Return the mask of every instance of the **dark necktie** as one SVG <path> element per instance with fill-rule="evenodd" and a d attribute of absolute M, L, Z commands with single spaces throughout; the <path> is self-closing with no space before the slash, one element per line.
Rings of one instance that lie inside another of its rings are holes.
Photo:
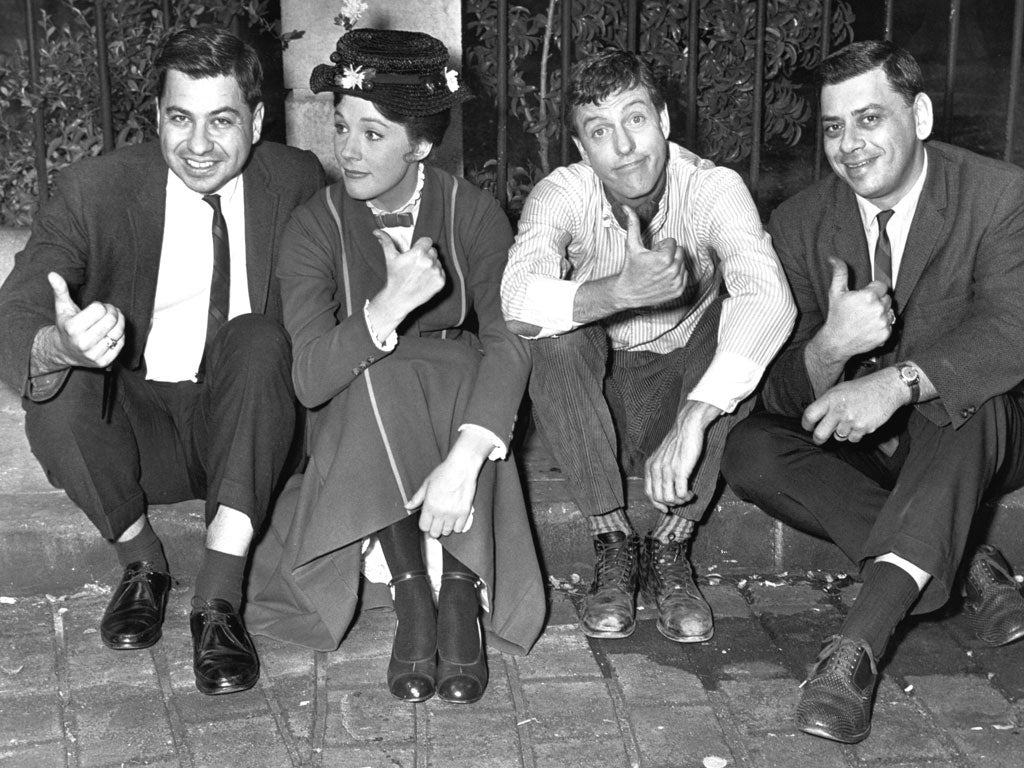
<path fill-rule="evenodd" d="M 374 214 L 377 226 L 382 228 L 389 227 L 409 227 L 414 225 L 412 212 L 402 212 L 400 213 L 390 213 Z"/>
<path fill-rule="evenodd" d="M 885 283 L 890 289 L 893 285 L 892 274 L 892 254 L 891 245 L 886 228 L 888 222 L 895 212 L 890 209 L 879 212 L 876 217 L 879 229 L 874 256 L 874 280 Z"/>
<path fill-rule="evenodd" d="M 218 331 L 227 322 L 229 310 L 230 286 L 230 255 L 227 225 L 221 210 L 219 195 L 204 195 L 203 200 L 210 205 L 213 210 L 212 229 L 213 263 L 205 347 L 198 378 L 202 378 L 205 370 L 206 356 Z"/>

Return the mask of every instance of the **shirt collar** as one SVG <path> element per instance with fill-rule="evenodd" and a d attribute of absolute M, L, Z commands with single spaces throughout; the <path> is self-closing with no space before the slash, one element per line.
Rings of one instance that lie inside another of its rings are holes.
<path fill-rule="evenodd" d="M 400 207 L 392 211 L 386 211 L 374 205 L 367 199 L 366 204 L 374 215 L 379 215 L 385 213 L 394 213 L 411 212 L 415 214 L 418 208 L 425 180 L 425 167 L 421 161 L 418 165 L 416 186 L 409 200 Z"/>
<path fill-rule="evenodd" d="M 168 178 L 166 186 L 167 194 L 178 199 L 193 199 L 200 200 L 205 196 L 191 189 L 172 171 L 168 168 Z M 241 174 L 233 177 L 220 188 L 211 194 L 216 194 L 220 196 L 222 206 L 231 205 L 241 188 Z"/>

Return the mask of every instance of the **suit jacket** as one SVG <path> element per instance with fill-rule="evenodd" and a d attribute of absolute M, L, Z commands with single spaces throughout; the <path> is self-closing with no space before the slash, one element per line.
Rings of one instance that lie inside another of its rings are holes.
<path fill-rule="evenodd" d="M 1024 379 L 1024 169 L 933 140 L 927 144 L 928 172 L 912 223 L 895 285 L 894 302 L 898 318 L 884 363 L 911 359 L 927 374 L 940 396 L 916 407 L 934 424 L 961 426 L 990 398 L 1016 389 Z M 769 372 L 762 397 L 768 411 L 797 417 L 814 399 L 804 361 L 804 347 L 823 325 L 828 313 L 828 293 L 833 271 L 827 256 L 835 256 L 848 264 L 852 288 L 861 288 L 872 280 L 868 246 L 852 189 L 832 175 L 782 203 L 772 216 L 768 227 L 797 302 L 799 317 L 792 337 Z"/>
<path fill-rule="evenodd" d="M 55 196 L 37 215 L 26 249 L 16 255 L 14 268 L 0 289 L 0 376 L 17 391 L 29 396 L 28 373 L 32 343 L 39 329 L 54 322 L 54 296 L 45 275 L 52 270 L 66 279 L 73 299 L 82 307 L 96 300 L 116 305 L 126 316 L 126 343 L 118 362 L 132 369 L 140 367 L 153 311 L 163 234 L 167 170 L 158 141 L 125 147 L 105 156 L 83 160 L 67 168 L 61 175 Z M 278 243 L 292 210 L 326 183 L 321 165 L 312 153 L 264 141 L 254 147 L 243 173 L 244 181 L 248 288 L 252 311 L 281 319 L 281 305 L 275 273 Z"/>

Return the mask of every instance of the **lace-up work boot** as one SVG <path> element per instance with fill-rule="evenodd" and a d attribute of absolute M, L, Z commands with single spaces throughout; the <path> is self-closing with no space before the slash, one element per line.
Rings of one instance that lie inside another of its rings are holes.
<path fill-rule="evenodd" d="M 693 579 L 692 568 L 687 556 L 688 540 L 664 543 L 648 535 L 644 542 L 641 564 L 641 587 L 647 600 L 657 605 L 659 615 L 657 627 L 661 634 L 672 641 L 684 643 L 708 641 L 714 633 L 712 612 Z"/>
<path fill-rule="evenodd" d="M 581 622 L 584 634 L 597 638 L 624 638 L 632 634 L 635 629 L 635 599 L 638 583 L 639 536 L 612 531 L 594 536 L 594 546 L 597 559 L 593 581 L 586 597 Z"/>
<path fill-rule="evenodd" d="M 965 611 L 976 634 L 984 643 L 993 646 L 1005 645 L 1024 637 L 1024 598 L 1013 575 L 1012 569 L 998 550 L 988 545 L 982 545 L 977 549 L 970 565 L 964 589 L 965 595 Z"/>
<path fill-rule="evenodd" d="M 796 724 L 801 731 L 824 738 L 845 743 L 858 743 L 870 734 L 872 701 L 877 680 L 877 668 L 870 646 L 861 641 L 836 635 L 825 641 L 810 677 L 804 682 L 803 693 L 796 712 Z"/>

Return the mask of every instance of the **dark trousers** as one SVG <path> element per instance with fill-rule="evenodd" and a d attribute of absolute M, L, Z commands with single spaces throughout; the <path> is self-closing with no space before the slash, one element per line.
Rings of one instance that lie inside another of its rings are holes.
<path fill-rule="evenodd" d="M 599 324 L 587 325 L 569 333 L 531 342 L 534 363 L 529 389 L 535 421 L 568 482 L 575 500 L 584 514 L 599 515 L 624 507 L 623 471 L 643 475 L 645 459 L 659 447 L 690 392 L 708 368 L 716 350 L 721 300 L 709 306 L 686 346 L 665 354 L 611 350 L 606 330 Z M 727 433 L 738 417 L 750 409 L 747 403 L 732 414 L 725 414 L 714 422 L 705 435 L 704 452 L 690 483 L 696 500 L 672 511 L 688 519 L 699 520 L 712 501 L 718 480 L 720 459 Z"/>
<path fill-rule="evenodd" d="M 862 443 L 830 442 L 817 447 L 798 419 L 757 413 L 735 427 L 728 440 L 721 470 L 736 493 L 790 526 L 831 539 L 857 564 L 892 551 L 933 576 L 913 611 L 922 614 L 945 604 L 964 552 L 973 519 L 984 499 L 1024 485 L 1024 410 L 1020 396 L 1005 395 L 986 402 L 971 419 L 958 429 L 934 424 L 913 408 L 896 415 L 902 420 L 897 451 L 889 458 L 869 435 Z"/>
<path fill-rule="evenodd" d="M 52 485 L 64 489 L 107 539 L 115 540 L 153 504 L 166 504 L 194 498 L 206 499 L 206 523 L 210 523 L 222 503 L 249 516 L 256 531 L 261 525 L 289 454 L 295 425 L 296 410 L 290 372 L 290 342 L 281 325 L 265 317 L 251 314 L 236 317 L 222 327 L 208 351 L 204 381 L 169 383 L 146 381 L 143 372 L 116 368 L 115 403 L 108 423 L 101 416 L 103 372 L 89 369 L 74 369 L 56 398 L 39 403 L 26 400 L 26 430 L 30 445 Z"/>

